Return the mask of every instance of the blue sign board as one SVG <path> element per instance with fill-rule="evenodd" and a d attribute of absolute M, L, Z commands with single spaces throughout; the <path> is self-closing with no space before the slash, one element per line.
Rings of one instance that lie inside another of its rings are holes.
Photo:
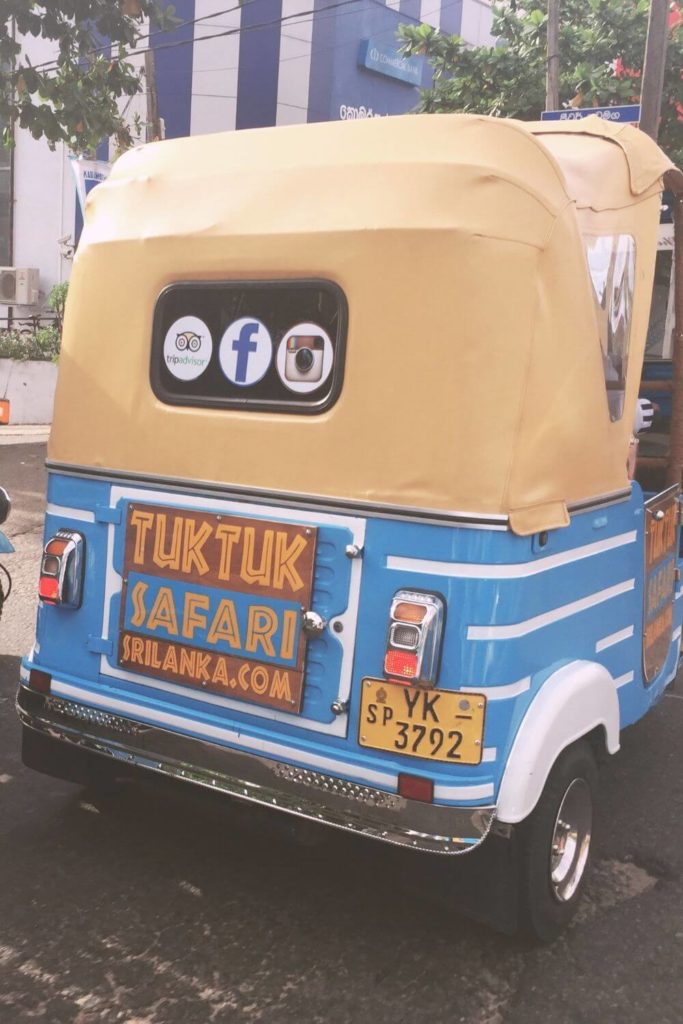
<path fill-rule="evenodd" d="M 541 121 L 553 120 L 566 121 L 579 120 L 591 115 L 595 115 L 609 121 L 616 123 L 636 123 L 640 121 L 641 108 L 639 104 L 612 106 L 588 108 L 569 108 L 553 111 L 544 111 L 541 115 Z"/>
<path fill-rule="evenodd" d="M 338 0 L 316 0 L 316 15 L 313 21 L 313 27 L 308 106 L 308 121 L 346 120 L 409 113 L 419 102 L 418 86 L 429 87 L 432 81 L 432 71 L 428 64 L 424 64 L 421 78 L 414 85 L 414 79 L 403 80 L 387 73 L 388 65 L 379 60 L 380 74 L 361 63 L 359 40 L 374 44 L 379 54 L 380 46 L 385 53 L 403 59 L 398 50 L 398 32 L 401 24 L 420 24 L 409 15 L 386 5 L 382 0 L 355 0 L 353 18 L 345 8 L 332 10 Z M 450 31 L 458 32 L 457 26 L 454 22 Z M 443 8 L 453 14 L 455 8 Z"/>
<path fill-rule="evenodd" d="M 424 58 L 420 56 L 416 57 L 408 57 L 402 54 L 397 46 L 389 40 L 382 40 L 377 37 L 361 40 L 359 51 L 358 62 L 360 66 L 380 74 L 405 82 L 410 85 L 419 87 L 422 83 L 422 78 Z"/>

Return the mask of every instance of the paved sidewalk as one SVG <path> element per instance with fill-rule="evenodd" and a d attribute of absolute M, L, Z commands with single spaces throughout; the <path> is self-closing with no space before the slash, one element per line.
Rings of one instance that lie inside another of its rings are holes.
<path fill-rule="evenodd" d="M 47 441 L 51 428 L 49 424 L 27 425 L 11 425 L 0 425 L 0 445 L 34 444 Z"/>

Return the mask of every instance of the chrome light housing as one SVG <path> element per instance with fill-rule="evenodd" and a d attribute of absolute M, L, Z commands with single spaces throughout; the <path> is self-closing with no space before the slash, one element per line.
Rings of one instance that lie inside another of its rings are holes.
<path fill-rule="evenodd" d="M 440 658 L 445 607 L 444 600 L 438 595 L 419 591 L 399 590 L 392 599 L 387 643 L 384 661 L 384 674 L 389 678 L 394 678 L 417 685 L 432 686 L 436 684 Z"/>

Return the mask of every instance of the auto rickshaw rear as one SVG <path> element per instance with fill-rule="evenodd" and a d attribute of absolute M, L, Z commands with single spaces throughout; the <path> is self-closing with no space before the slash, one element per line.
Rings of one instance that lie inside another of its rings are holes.
<path fill-rule="evenodd" d="M 682 609 L 674 599 L 678 510 L 675 490 L 656 505 L 668 530 L 651 565 L 642 566 L 650 513 L 625 472 L 651 289 L 662 175 L 671 167 L 649 140 L 585 121 L 580 132 L 483 118 L 451 116 L 270 129 L 151 145 L 127 155 L 92 196 L 71 284 L 49 461 L 48 504 L 36 644 L 23 664 L 19 699 L 27 765 L 84 782 L 103 767 L 134 765 L 327 824 L 431 853 L 467 853 L 495 830 L 510 843 L 519 920 L 541 936 L 555 933 L 576 906 L 590 842 L 595 749 L 616 751 L 621 728 L 644 714 L 676 672 Z M 660 567 L 658 604 L 643 626 L 643 597 Z M 650 643 L 649 669 L 641 670 L 641 650 Z"/>

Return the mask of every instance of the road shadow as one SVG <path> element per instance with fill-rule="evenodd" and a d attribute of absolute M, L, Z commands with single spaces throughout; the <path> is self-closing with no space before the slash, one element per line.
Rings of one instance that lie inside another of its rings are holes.
<path fill-rule="evenodd" d="M 121 1021 L 160 1024 L 259 1019 L 282 1021 L 445 1021 L 444 1007 L 458 1008 L 454 1020 L 503 1022 L 495 1007 L 511 1004 L 526 971 L 543 990 L 543 972 L 560 971 L 568 949 L 593 948 L 587 937 L 603 934 L 606 912 L 600 907 L 551 950 L 536 950 L 518 939 L 501 936 L 455 911 L 466 858 L 452 864 L 452 892 L 444 859 L 418 855 L 320 827 L 302 844 L 285 816 L 259 812 L 190 787 L 137 780 L 123 785 L 114 796 L 101 797 L 24 769 L 20 761 L 20 732 L 13 707 L 19 661 L 0 657 L 0 780 L 0 930 L 0 1020 L 4 1000 L 19 1021 L 44 1014 L 51 1024 Z M 663 771 L 676 714 L 654 715 L 624 736 L 624 752 L 604 766 L 602 808 L 608 818 L 599 838 L 598 858 L 648 857 L 662 807 L 642 779 L 644 771 Z M 669 800 L 679 784 L 671 779 L 661 800 Z M 669 871 L 678 871 L 679 862 L 664 849 Z"/>

